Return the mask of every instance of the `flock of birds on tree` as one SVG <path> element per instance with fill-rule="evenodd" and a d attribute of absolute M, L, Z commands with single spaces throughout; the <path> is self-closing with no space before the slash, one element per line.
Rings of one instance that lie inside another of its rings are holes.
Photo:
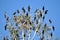
<path fill-rule="evenodd" d="M 45 18 L 46 14 L 47 16 L 48 10 L 45 10 L 45 9 L 44 5 L 40 11 L 40 9 L 36 9 L 33 14 L 34 14 L 33 16 L 30 12 L 31 7 L 30 6 L 29 4 L 27 11 L 27 13 L 24 7 L 22 7 L 22 12 L 21 12 L 18 10 L 13 13 L 13 16 L 9 17 L 7 15 L 5 11 L 4 16 L 6 20 L 6 26 L 5 24 L 4 29 L 9 31 L 11 40 L 35 40 L 35 36 L 36 36 L 40 39 L 38 40 L 52 40 L 53 36 L 53 32 L 55 29 L 54 25 L 50 26 L 46 23 L 44 23 L 45 21 L 46 16 Z M 52 24 L 52 20 L 50 18 L 48 22 L 51 24 Z M 8 37 L 4 37 L 3 40 L 9 40 Z M 31 34 L 33 34 L 33 36 L 31 38 Z M 53 31 L 52 32 L 52 30 L 53 30 Z M 35 33 L 33 33 L 33 32 L 34 32 Z"/>

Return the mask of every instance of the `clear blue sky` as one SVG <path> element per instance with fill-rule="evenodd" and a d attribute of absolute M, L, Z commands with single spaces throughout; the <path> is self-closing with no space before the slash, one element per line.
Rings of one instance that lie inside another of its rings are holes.
<path fill-rule="evenodd" d="M 4 35 L 2 36 L 8 35 L 6 31 L 4 31 L 5 19 L 3 15 L 6 10 L 8 16 L 11 16 L 13 12 L 17 10 L 18 8 L 20 11 L 23 5 L 27 11 L 27 8 L 29 4 L 31 7 L 31 12 L 35 12 L 33 11 L 37 8 L 41 9 L 43 5 L 44 5 L 47 10 L 48 8 L 48 14 L 46 15 L 48 19 L 51 18 L 53 22 L 53 25 L 55 25 L 55 29 L 56 29 L 54 32 L 54 37 L 60 37 L 60 0 L 0 0 L 0 35 Z M 1 38 L 0 37 L 0 39 L 1 39 Z"/>

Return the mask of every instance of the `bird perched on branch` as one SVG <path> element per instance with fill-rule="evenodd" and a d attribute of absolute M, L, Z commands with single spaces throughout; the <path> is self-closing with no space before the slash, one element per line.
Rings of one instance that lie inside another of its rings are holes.
<path fill-rule="evenodd" d="M 20 13 L 18 9 L 17 12 L 18 13 Z"/>
<path fill-rule="evenodd" d="M 56 29 L 54 28 L 56 27 L 52 26 L 53 31 Z"/>
<path fill-rule="evenodd" d="M 17 13 L 15 12 L 12 14 L 15 15 Z"/>
<path fill-rule="evenodd" d="M 30 4 L 28 7 L 28 11 L 30 12 Z"/>
<path fill-rule="evenodd" d="M 49 19 L 49 22 L 52 23 L 51 19 Z"/>
<path fill-rule="evenodd" d="M 45 14 L 47 14 L 48 10 L 45 10 Z"/>
<path fill-rule="evenodd" d="M 25 10 L 23 6 L 22 9 L 25 14 Z"/>
<path fill-rule="evenodd" d="M 6 31 L 8 24 L 6 24 L 4 28 L 5 28 Z"/>
<path fill-rule="evenodd" d="M 44 13 L 44 11 L 45 9 L 43 5 L 42 9 Z"/>

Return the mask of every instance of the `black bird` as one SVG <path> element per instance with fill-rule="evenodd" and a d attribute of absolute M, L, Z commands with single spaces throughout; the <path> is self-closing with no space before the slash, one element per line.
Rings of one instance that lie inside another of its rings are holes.
<path fill-rule="evenodd" d="M 45 8 L 44 9 L 44 5 L 42 8 L 43 12 Z"/>
<path fill-rule="evenodd" d="M 27 11 L 26 16 L 28 16 L 28 12 Z"/>
<path fill-rule="evenodd" d="M 25 14 L 25 10 L 23 6 L 22 9 Z"/>
<path fill-rule="evenodd" d="M 45 16 L 43 16 L 43 21 L 45 18 Z"/>
<path fill-rule="evenodd" d="M 42 18 L 42 11 L 40 10 L 38 10 L 37 13 L 40 19 L 41 16 Z"/>
<path fill-rule="evenodd" d="M 8 25 L 6 23 L 5 28 L 6 31 Z"/>
<path fill-rule="evenodd" d="M 52 23 L 52 22 L 49 18 L 49 22 Z"/>
<path fill-rule="evenodd" d="M 20 13 L 18 9 L 17 12 L 18 13 Z"/>
<path fill-rule="evenodd" d="M 54 28 L 56 27 L 52 26 L 53 31 L 56 29 Z"/>
<path fill-rule="evenodd" d="M 15 15 L 17 13 L 15 12 L 12 14 Z"/>
<path fill-rule="evenodd" d="M 44 26 L 44 28 L 48 25 L 45 23 Z"/>
<path fill-rule="evenodd" d="M 33 23 L 29 22 L 30 25 Z"/>
<path fill-rule="evenodd" d="M 48 10 L 45 10 L 45 14 L 47 14 Z"/>
<path fill-rule="evenodd" d="M 24 32 L 24 37 L 26 37 L 26 34 Z"/>
<path fill-rule="evenodd" d="M 9 21 L 9 17 L 7 17 L 6 20 Z"/>
<path fill-rule="evenodd" d="M 42 34 L 44 34 L 44 30 L 43 29 Z"/>
<path fill-rule="evenodd" d="M 30 12 L 30 4 L 28 7 L 28 11 Z"/>
<path fill-rule="evenodd" d="M 40 17 L 42 17 L 42 13 L 40 13 Z"/>
<path fill-rule="evenodd" d="M 50 33 L 51 37 L 53 36 L 52 32 L 51 35 Z"/>

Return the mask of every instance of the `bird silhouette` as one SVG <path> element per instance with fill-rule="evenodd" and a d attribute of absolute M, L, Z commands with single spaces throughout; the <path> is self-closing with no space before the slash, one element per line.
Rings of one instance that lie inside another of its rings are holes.
<path fill-rule="evenodd" d="M 18 9 L 17 12 L 18 13 L 20 13 Z"/>
<path fill-rule="evenodd" d="M 42 9 L 44 13 L 44 11 L 45 9 L 43 5 Z"/>
<path fill-rule="evenodd" d="M 49 19 L 49 22 L 52 23 L 51 19 Z"/>
<path fill-rule="evenodd" d="M 45 18 L 45 16 L 43 16 L 43 21 Z"/>
<path fill-rule="evenodd" d="M 45 14 L 47 14 L 48 10 L 45 10 Z"/>
<path fill-rule="evenodd" d="M 22 9 L 25 14 L 25 10 L 23 6 Z"/>
<path fill-rule="evenodd" d="M 5 31 L 7 28 L 8 24 L 5 25 Z"/>
<path fill-rule="evenodd" d="M 15 12 L 12 14 L 15 15 L 17 13 Z"/>
<path fill-rule="evenodd" d="M 30 12 L 30 4 L 28 7 L 28 11 Z"/>
<path fill-rule="evenodd" d="M 52 26 L 53 31 L 56 29 L 54 28 L 56 27 Z"/>

